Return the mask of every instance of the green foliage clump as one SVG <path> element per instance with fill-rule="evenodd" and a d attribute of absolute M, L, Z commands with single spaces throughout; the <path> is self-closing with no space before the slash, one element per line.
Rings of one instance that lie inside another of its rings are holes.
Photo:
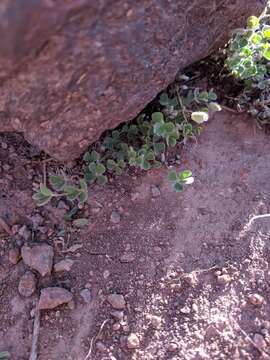
<path fill-rule="evenodd" d="M 82 204 L 87 201 L 88 197 L 88 190 L 86 182 L 81 178 L 78 185 L 72 184 L 65 174 L 62 173 L 61 175 L 50 175 L 49 178 L 50 188 L 44 183 L 40 183 L 39 186 L 34 188 L 34 193 L 33 198 L 36 202 L 37 206 L 43 206 L 47 204 L 51 200 L 56 197 L 64 197 L 71 202 L 76 202 Z"/>
<path fill-rule="evenodd" d="M 261 89 L 265 89 L 268 84 L 270 66 L 269 68 L 270 54 L 270 26 L 266 24 L 267 17 L 259 18 L 255 16 L 248 17 L 246 29 L 237 30 L 231 41 L 227 50 L 227 56 L 226 65 L 232 75 L 241 80 L 245 81 L 245 86 L 249 88 L 254 87 Z"/>
<path fill-rule="evenodd" d="M 0 353 L 0 360 L 6 360 L 11 359 L 11 356 L 9 352 L 5 351 L 1 352 Z"/>
<path fill-rule="evenodd" d="M 34 188 L 33 198 L 40 207 L 57 197 L 64 197 L 69 201 L 77 204 L 65 218 L 70 221 L 80 205 L 87 201 L 88 195 L 88 186 L 93 184 L 104 185 L 108 182 L 108 175 L 120 176 L 127 166 L 137 168 L 145 171 L 155 168 L 159 168 L 166 163 L 166 154 L 169 149 L 174 147 L 180 142 L 185 142 L 199 134 L 201 129 L 198 125 L 208 120 L 210 113 L 222 110 L 216 102 L 218 96 L 212 91 L 200 91 L 199 89 L 187 90 L 185 96 L 180 96 L 179 89 L 175 88 L 173 92 L 161 94 L 155 111 L 149 114 L 142 113 L 131 123 L 126 124 L 113 131 L 107 132 L 106 136 L 95 145 L 95 150 L 87 151 L 83 157 L 84 177 L 74 182 L 63 173 L 59 175 L 49 174 L 49 188 L 44 182 Z M 177 176 L 173 188 L 178 192 L 186 185 L 191 183 L 191 172 L 185 171 Z M 78 219 L 77 228 L 85 223 L 85 219 Z"/>

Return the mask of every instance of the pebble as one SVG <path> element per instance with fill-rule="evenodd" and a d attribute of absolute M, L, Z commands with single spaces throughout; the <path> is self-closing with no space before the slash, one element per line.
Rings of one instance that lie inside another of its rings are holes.
<path fill-rule="evenodd" d="M 134 253 L 127 253 L 123 254 L 120 258 L 120 261 L 123 263 L 129 263 L 134 261 L 135 259 L 135 257 Z"/>
<path fill-rule="evenodd" d="M 133 193 L 131 195 L 131 201 L 133 201 L 133 202 L 137 200 L 138 198 L 139 200 L 140 194 L 137 192 Z"/>
<path fill-rule="evenodd" d="M 178 347 L 179 346 L 175 343 L 173 342 L 169 344 L 167 348 L 169 352 L 173 352 L 177 351 Z"/>
<path fill-rule="evenodd" d="M 112 327 L 114 331 L 116 331 L 120 330 L 121 326 L 120 323 L 114 323 Z"/>
<path fill-rule="evenodd" d="M 90 290 L 86 288 L 82 290 L 81 289 L 80 294 L 83 299 L 85 303 L 90 303 L 92 299 L 92 295 Z"/>
<path fill-rule="evenodd" d="M 184 307 L 180 309 L 180 312 L 184 314 L 190 314 L 191 311 L 189 307 L 188 306 L 184 306 Z"/>
<path fill-rule="evenodd" d="M 54 271 L 57 272 L 61 272 L 65 271 L 69 272 L 71 269 L 74 263 L 74 261 L 70 259 L 65 259 L 60 261 L 54 265 Z"/>
<path fill-rule="evenodd" d="M 231 278 L 228 274 L 224 274 L 217 277 L 218 284 L 219 283 L 221 285 L 226 285 L 231 282 Z"/>
<path fill-rule="evenodd" d="M 157 316 L 151 316 L 150 321 L 151 319 L 151 323 L 153 327 L 153 328 L 158 329 L 160 329 L 162 324 L 162 320 L 161 317 Z"/>
<path fill-rule="evenodd" d="M 253 305 L 256 306 L 260 306 L 262 305 L 264 301 L 264 297 L 258 294 L 254 293 L 255 294 L 250 294 L 248 297 L 249 302 Z"/>
<path fill-rule="evenodd" d="M 32 222 L 33 225 L 33 229 L 35 230 L 39 229 L 38 228 L 44 221 L 43 217 L 40 214 L 36 214 L 30 218 Z"/>
<path fill-rule="evenodd" d="M 121 217 L 119 213 L 115 211 L 114 210 L 111 214 L 110 219 L 111 222 L 115 224 L 119 223 L 121 219 Z"/>
<path fill-rule="evenodd" d="M 50 274 L 52 269 L 53 261 L 53 254 L 54 256 L 53 248 L 50 246 L 45 244 L 43 245 L 37 245 L 31 248 L 28 246 L 24 245 L 21 250 L 21 253 L 24 263 L 31 268 L 37 271 L 43 276 Z"/>
<path fill-rule="evenodd" d="M 75 304 L 74 300 L 71 300 L 68 304 L 68 306 L 70 310 L 74 310 L 75 308 Z"/>
<path fill-rule="evenodd" d="M 99 342 L 96 342 L 96 347 L 99 352 L 106 352 L 106 350 L 107 350 L 105 345 L 101 341 L 97 341 Z"/>
<path fill-rule="evenodd" d="M 31 231 L 26 227 L 28 226 L 24 225 L 19 229 L 18 233 L 25 241 L 29 241 L 27 240 L 31 239 Z"/>
<path fill-rule="evenodd" d="M 140 347 L 140 341 L 137 335 L 133 333 L 131 333 L 127 338 L 127 347 L 130 349 L 136 349 Z"/>
<path fill-rule="evenodd" d="M 261 334 L 257 333 L 256 333 L 253 338 L 253 340 L 257 347 L 261 349 L 266 347 L 266 345 L 267 347 L 266 342 L 264 338 Z"/>
<path fill-rule="evenodd" d="M 158 197 L 162 194 L 161 193 L 160 189 L 156 186 L 152 186 L 151 188 L 151 192 L 153 197 Z"/>
<path fill-rule="evenodd" d="M 126 304 L 126 302 L 123 295 L 119 294 L 110 294 L 107 298 L 107 300 L 114 309 L 121 310 L 125 308 Z"/>
<path fill-rule="evenodd" d="M 32 272 L 28 271 L 21 277 L 21 278 L 19 282 L 18 290 L 21 296 L 22 295 L 24 297 L 30 297 L 36 290 L 36 280 L 35 276 Z"/>
<path fill-rule="evenodd" d="M 188 273 L 190 274 L 185 274 L 180 278 L 184 281 L 189 285 L 193 287 L 197 285 L 198 281 L 196 274 L 197 273 Z"/>
<path fill-rule="evenodd" d="M 114 317 L 116 319 L 120 321 L 122 321 L 124 317 L 124 312 L 122 311 L 116 311 L 118 310 L 110 312 L 110 315 Z"/>
<path fill-rule="evenodd" d="M 10 250 L 8 255 L 10 263 L 13 263 L 11 264 L 15 265 L 19 262 L 20 258 L 20 252 L 18 248 L 14 248 Z"/>
<path fill-rule="evenodd" d="M 103 278 L 105 279 L 109 278 L 110 274 L 110 271 L 109 270 L 105 270 L 103 273 Z"/>
<path fill-rule="evenodd" d="M 57 287 L 49 287 L 41 290 L 41 293 L 38 305 L 39 309 L 52 309 L 58 306 L 63 304 L 68 303 L 72 300 L 73 296 L 72 293 L 67 290 L 63 288 Z"/>

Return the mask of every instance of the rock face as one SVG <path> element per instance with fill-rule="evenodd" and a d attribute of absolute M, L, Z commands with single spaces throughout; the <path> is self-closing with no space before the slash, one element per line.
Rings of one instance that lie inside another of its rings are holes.
<path fill-rule="evenodd" d="M 104 0 L 100 1 L 86 0 L 67 1 L 33 0 L 16 1 L 5 0 L 0 3 L 0 28 L 1 32 L 0 47 L 0 131 L 16 131 L 23 132 L 26 139 L 60 160 L 69 160 L 81 154 L 91 142 L 95 141 L 105 129 L 112 128 L 123 122 L 131 119 L 164 88 L 172 81 L 179 69 L 205 56 L 214 48 L 224 43 L 229 35 L 229 31 L 244 24 L 247 16 L 259 13 L 266 4 L 267 0 L 143 0 L 139 1 L 127 0 Z"/>

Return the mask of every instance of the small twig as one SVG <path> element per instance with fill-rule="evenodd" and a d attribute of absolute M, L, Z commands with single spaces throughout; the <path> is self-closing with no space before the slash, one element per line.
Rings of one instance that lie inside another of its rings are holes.
<path fill-rule="evenodd" d="M 37 306 L 35 313 L 34 323 L 33 332 L 32 344 L 30 356 L 29 360 L 36 360 L 38 359 L 37 354 L 38 340 L 40 328 L 40 311 Z"/>
<path fill-rule="evenodd" d="M 252 224 L 251 223 L 255 220 L 263 218 L 267 218 L 270 217 L 270 213 L 266 214 L 265 214 L 254 216 L 249 220 L 248 225 L 248 226 Z"/>
<path fill-rule="evenodd" d="M 239 112 L 238 111 L 224 105 L 221 106 L 221 107 L 226 110 L 231 112 L 239 114 Z"/>
<path fill-rule="evenodd" d="M 3 220 L 4 219 L 0 217 L 0 229 L 1 227 L 4 231 L 5 229 L 5 232 L 11 236 L 13 235 L 11 230 L 7 223 Z"/>
<path fill-rule="evenodd" d="M 89 360 L 91 355 L 94 343 L 99 336 L 100 336 L 103 329 L 105 325 L 109 320 L 107 319 L 105 320 L 104 320 L 100 327 L 100 328 L 97 335 L 93 337 L 92 338 L 90 343 L 90 347 L 88 352 L 85 358 L 83 359 L 85 360 Z M 30 360 L 32 360 L 31 358 Z"/>
<path fill-rule="evenodd" d="M 43 162 L 43 182 L 46 187 L 46 162 Z"/>
<path fill-rule="evenodd" d="M 185 108 L 183 104 L 182 99 L 180 95 L 178 87 L 176 87 L 176 92 L 179 105 L 181 111 L 185 121 L 188 122 L 188 120 L 185 113 Z"/>

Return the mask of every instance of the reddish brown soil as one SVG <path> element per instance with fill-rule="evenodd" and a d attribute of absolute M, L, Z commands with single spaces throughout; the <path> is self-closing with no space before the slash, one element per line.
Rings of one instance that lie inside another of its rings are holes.
<path fill-rule="evenodd" d="M 29 358 L 33 328 L 33 310 L 38 299 L 38 291 L 45 286 L 63 286 L 74 294 L 74 304 L 64 305 L 54 310 L 42 311 L 39 341 L 39 360 L 83 360 L 90 347 L 91 341 L 99 332 L 101 325 L 105 324 L 98 339 L 94 339 L 90 360 L 115 360 L 212 359 L 270 359 L 270 269 L 270 217 L 249 221 L 255 215 L 268 213 L 270 209 L 270 137 L 254 129 L 253 122 L 244 116 L 221 113 L 207 125 L 197 144 L 189 144 L 181 155 L 181 169 L 188 168 L 194 172 L 196 182 L 181 194 L 174 194 L 167 180 L 167 170 L 154 171 L 138 176 L 125 175 L 102 188 L 91 189 L 89 201 L 83 213 L 90 219 L 90 225 L 78 231 L 61 219 L 66 210 L 47 205 L 44 209 L 36 208 L 31 198 L 33 182 L 39 182 L 42 178 L 44 162 L 34 157 L 36 150 L 25 144 L 19 136 L 0 136 L 0 216 L 13 229 L 14 235 L 10 236 L 3 231 L 0 236 L 0 351 L 10 351 L 13 360 L 25 360 Z M 70 272 L 39 279 L 38 290 L 32 297 L 25 299 L 18 294 L 18 282 L 26 267 L 21 260 L 16 266 L 9 263 L 8 250 L 22 245 L 42 242 L 54 245 L 54 262 L 67 257 L 76 261 Z M 124 319 L 119 327 L 110 313 L 113 309 L 105 299 L 111 293 L 123 294 L 127 302 Z M 140 347 L 134 351 L 127 348 L 126 337 L 132 332 L 140 338 Z M 253 306 L 248 297 L 254 293 L 262 295 L 264 300 L 262 306 Z M 86 304 L 79 293 L 84 287 L 91 290 L 92 300 Z M 25 240 L 15 231 L 25 225 L 31 232 L 31 236 Z M 121 215 L 120 223 L 115 224 L 109 219 L 113 210 Z M 161 317 L 160 328 L 154 329 L 150 316 Z M 71 254 L 63 252 L 75 243 L 83 246 Z M 121 262 L 121 256 L 126 253 L 134 255 L 134 259 L 127 263 Z M 66 234 L 62 239 L 57 235 L 62 227 L 66 227 Z M 97 349 L 97 340 L 104 344 L 103 353 Z"/>

